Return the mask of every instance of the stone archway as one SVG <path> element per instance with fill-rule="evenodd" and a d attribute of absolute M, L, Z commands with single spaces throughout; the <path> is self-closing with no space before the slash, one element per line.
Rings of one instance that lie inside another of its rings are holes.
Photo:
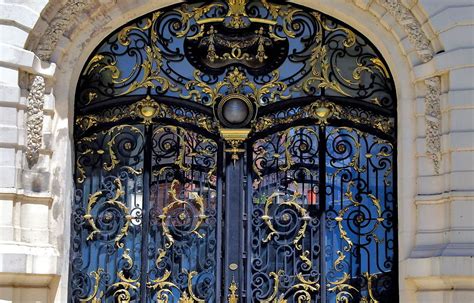
<path fill-rule="evenodd" d="M 416 228 L 414 199 L 419 191 L 415 186 L 417 175 L 412 168 L 420 164 L 415 158 L 416 150 L 413 146 L 415 135 L 415 119 L 412 109 L 415 96 L 425 95 L 428 105 L 435 104 L 424 113 L 428 118 L 428 139 L 431 149 L 430 153 L 435 160 L 439 158 L 439 109 L 436 105 L 442 93 L 439 80 L 429 78 L 439 73 L 437 58 L 415 69 L 413 66 L 421 62 L 420 56 L 427 48 L 404 43 L 400 44 L 405 28 L 412 29 L 411 35 L 416 44 L 417 38 L 421 36 L 419 24 L 426 22 L 417 5 L 415 8 L 417 18 L 413 18 L 414 14 L 408 14 L 407 9 L 412 9 L 398 1 L 378 1 L 367 4 L 363 1 L 354 1 L 354 6 L 342 1 L 324 1 L 309 4 L 299 1 L 298 3 L 309 5 L 330 13 L 350 24 L 368 36 L 379 36 L 379 38 L 372 39 L 382 51 L 394 73 L 397 81 L 397 90 L 402 94 L 399 98 L 400 107 L 399 112 L 400 116 L 408 117 L 404 122 L 412 126 L 400 130 L 399 141 L 407 148 L 400 151 L 400 158 L 404 164 L 400 169 L 400 174 L 403 178 L 400 183 L 401 199 L 406 206 L 407 224 L 400 224 L 407 228 L 399 233 L 407 235 L 405 243 L 401 243 L 401 261 L 409 257 L 415 241 Z M 53 86 L 57 104 L 54 128 L 57 132 L 53 140 L 55 148 L 52 167 L 56 168 L 56 180 L 69 179 L 71 164 L 66 169 L 61 159 L 70 158 L 70 124 L 67 119 L 71 117 L 70 104 L 74 84 L 79 72 L 77 68 L 85 59 L 81 53 L 96 44 L 90 41 L 91 36 L 104 37 L 112 27 L 122 22 L 119 16 L 126 16 L 125 19 L 159 7 L 156 3 L 153 8 L 146 4 L 140 5 L 131 10 L 133 4 L 122 2 L 119 8 L 110 9 L 114 3 L 110 2 L 88 9 L 96 13 L 92 18 L 88 17 L 90 24 L 77 22 L 76 18 L 86 13 L 52 5 L 45 10 L 42 15 L 48 22 L 40 21 L 30 37 L 31 45 L 38 45 L 35 41 L 45 33 L 54 36 L 52 46 L 44 49 L 51 49 L 51 59 L 59 65 L 55 78 L 46 81 L 47 91 Z M 54 191 L 53 208 L 57 208 L 60 213 L 67 214 L 65 201 L 71 194 L 70 190 L 63 188 Z M 29 63 L 21 63 L 20 69 L 49 76 L 41 68 L 29 67 Z M 415 88 L 412 82 L 426 79 L 429 90 L 425 93 L 419 93 L 425 89 Z M 65 6 L 76 7 L 80 9 L 86 7 L 86 3 L 79 1 L 67 1 Z M 428 26 L 423 26 L 435 46 L 436 51 L 440 50 L 439 42 L 437 42 Z M 54 218 L 52 225 L 58 224 L 62 226 L 68 223 L 60 216 Z M 421 53 L 414 56 L 404 57 L 417 48 Z M 389 7 L 395 18 L 391 19 L 390 14 L 379 8 Z M 384 29 L 374 26 L 383 19 Z M 64 264 L 68 258 L 61 257 L 60 263 Z M 392 25 L 399 26 L 399 29 L 389 30 Z M 52 25 L 52 30 L 47 30 L 49 21 Z M 405 285 L 405 280 L 401 276 L 401 285 Z M 63 16 L 54 17 L 57 11 Z M 413 77 L 413 81 L 405 76 Z M 70 17 L 63 17 L 69 13 Z M 63 276 L 67 273 L 63 270 Z"/>

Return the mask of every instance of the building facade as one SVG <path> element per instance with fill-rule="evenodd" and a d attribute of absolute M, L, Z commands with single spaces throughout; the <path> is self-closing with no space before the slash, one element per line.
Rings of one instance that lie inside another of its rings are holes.
<path fill-rule="evenodd" d="M 398 285 L 400 302 L 470 302 L 474 300 L 474 264 L 472 260 L 474 249 L 474 158 L 473 51 L 474 3 L 466 0 L 317 0 L 299 0 L 290 2 L 316 10 L 343 22 L 363 35 L 377 48 L 391 73 L 396 91 L 396 110 L 398 234 Z M 153 1 L 38 1 L 16 0 L 0 2 L 0 93 L 0 166 L 2 171 L 0 182 L 0 302 L 67 302 L 70 276 L 71 224 L 72 202 L 76 196 L 74 175 L 76 156 L 74 137 L 75 99 L 81 73 L 90 56 L 106 37 L 131 20 L 176 3 L 167 0 Z"/>

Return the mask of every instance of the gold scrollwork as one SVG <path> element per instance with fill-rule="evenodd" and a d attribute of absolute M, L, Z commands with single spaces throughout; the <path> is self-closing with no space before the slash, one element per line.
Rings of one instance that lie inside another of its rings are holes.
<path fill-rule="evenodd" d="M 328 57 L 328 49 L 326 45 L 323 45 L 323 32 L 319 31 L 316 35 L 316 40 L 319 43 L 313 48 L 309 63 L 310 61 L 311 71 L 309 77 L 303 80 L 303 84 L 297 85 L 297 88 L 301 88 L 306 94 L 312 94 L 312 88 L 316 86 L 319 89 L 323 88 L 332 90 L 344 96 L 349 96 L 352 94 L 344 88 L 330 75 L 332 64 Z M 363 72 L 374 73 L 374 69 L 378 71 L 386 78 L 390 78 L 388 69 L 379 58 L 374 57 L 368 60 L 369 64 L 362 64 L 357 58 L 355 64 L 356 66 L 352 72 L 352 78 L 354 81 L 347 79 L 343 76 L 340 69 L 336 66 L 335 69 L 336 74 L 348 89 L 355 89 L 361 84 Z M 311 13 L 319 25 L 328 32 L 341 31 L 346 34 L 342 45 L 346 48 L 350 48 L 354 46 L 356 42 L 356 37 L 353 31 L 342 26 L 330 27 L 322 18 L 321 14 L 317 12 Z"/>
<path fill-rule="evenodd" d="M 306 94 L 312 94 L 312 88 L 316 82 L 317 84 L 318 89 L 324 88 L 332 90 L 337 92 L 345 96 L 349 96 L 349 94 L 343 90 L 337 81 L 331 80 L 330 73 L 330 63 L 327 54 L 327 47 L 321 44 L 313 48 L 312 53 L 309 61 L 311 66 L 310 76 L 305 79 L 302 84 L 297 86 L 298 88 L 302 88 Z"/>
<path fill-rule="evenodd" d="M 354 150 L 355 150 L 348 165 L 349 166 L 359 173 L 365 172 L 368 168 L 364 165 L 360 166 L 360 156 L 361 144 L 358 140 L 354 140 L 353 142 L 354 146 Z M 331 136 L 336 133 L 340 133 L 344 131 L 351 132 L 355 132 L 359 137 L 363 137 L 363 133 L 359 130 L 347 127 L 341 127 L 333 129 L 330 133 Z M 334 176 L 340 174 L 338 173 L 344 170 L 342 166 L 329 175 Z M 338 146 L 342 150 L 338 152 L 340 152 L 345 150 L 343 145 L 338 145 Z"/>
<path fill-rule="evenodd" d="M 110 163 L 105 162 L 103 163 L 103 167 L 105 171 L 110 171 L 114 169 L 119 163 L 120 165 L 120 160 L 118 159 L 114 150 L 115 147 L 116 149 L 116 138 L 122 134 L 121 131 L 126 128 L 128 128 L 133 132 L 140 135 L 142 134 L 140 130 L 137 128 L 132 126 L 126 125 L 120 125 L 114 127 L 107 131 L 108 135 L 112 135 L 113 132 L 117 132 L 116 134 L 112 136 L 110 140 L 107 142 L 108 150 L 110 158 Z M 142 170 L 138 170 L 138 174 L 141 174 Z"/>
<path fill-rule="evenodd" d="M 284 295 L 282 294 L 277 300 L 276 297 L 278 293 L 278 292 L 280 281 L 280 276 L 284 274 L 284 270 L 281 270 L 277 272 L 279 273 L 271 272 L 270 271 L 269 276 L 274 280 L 272 292 L 269 297 L 263 300 L 261 300 L 261 303 L 286 303 L 284 300 Z"/>
<path fill-rule="evenodd" d="M 157 302 L 161 303 L 165 303 L 170 301 L 168 300 L 173 297 L 173 292 L 170 290 L 174 288 L 179 290 L 179 287 L 175 284 L 169 281 L 169 279 L 171 276 L 171 272 L 167 270 L 165 270 L 163 275 L 162 276 L 152 280 L 149 282 L 147 282 L 147 287 L 151 289 L 155 290 L 159 289 L 156 295 L 157 299 Z"/>
<path fill-rule="evenodd" d="M 135 291 L 139 289 L 140 285 L 139 281 L 140 277 L 134 279 L 130 277 L 127 278 L 122 269 L 117 275 L 120 281 L 115 283 L 110 286 L 111 289 L 116 289 L 113 294 L 113 296 L 116 300 L 116 302 L 124 303 L 128 303 L 131 299 L 130 290 L 134 290 Z M 129 249 L 127 249 L 123 252 L 122 257 L 127 263 L 127 268 L 132 268 L 134 263 L 133 260 L 129 254 Z"/>
<path fill-rule="evenodd" d="M 330 118 L 337 119 L 344 119 L 360 125 L 369 126 L 387 134 L 391 134 L 394 129 L 394 119 L 390 117 L 374 114 L 369 118 L 360 117 L 353 113 L 348 109 L 333 102 L 320 100 L 316 100 L 316 101 L 303 107 L 295 114 L 282 118 L 275 118 L 271 116 L 263 116 L 259 118 L 253 123 L 253 132 L 260 132 L 271 127 L 281 124 L 288 124 L 304 118 L 312 118 L 316 120 L 316 124 L 321 125 L 327 125 Z"/>
<path fill-rule="evenodd" d="M 310 302 L 313 294 L 320 290 L 320 285 L 317 280 L 315 281 L 306 280 L 301 272 L 296 275 L 297 282 L 290 289 L 291 292 L 294 292 L 294 296 L 298 297 L 297 302 Z M 260 301 L 262 303 L 287 303 L 287 299 L 286 299 L 288 291 L 279 295 L 278 294 L 280 281 L 281 276 L 285 275 L 285 271 L 280 269 L 277 273 L 273 272 L 269 272 L 269 276 L 274 279 L 272 292 L 269 297 Z"/>
<path fill-rule="evenodd" d="M 286 35 L 290 38 L 294 38 L 296 36 L 291 26 L 293 21 L 294 15 L 302 11 L 301 9 L 295 8 L 288 5 L 285 6 L 268 2 L 267 0 L 262 0 L 262 5 L 267 9 L 274 20 L 275 20 L 280 16 L 283 20 L 283 30 Z M 278 37 L 274 32 L 273 36 Z"/>
<path fill-rule="evenodd" d="M 351 208 L 360 206 L 361 203 L 354 200 L 352 192 L 352 186 L 354 185 L 354 181 L 350 181 L 348 184 L 347 189 L 345 196 L 351 203 L 351 204 L 338 211 L 338 215 L 335 219 L 338 225 L 339 230 L 341 239 L 342 239 L 348 244 L 344 246 L 344 251 L 348 252 L 352 249 L 353 245 L 352 241 L 345 230 L 343 226 L 343 222 L 345 213 Z M 381 206 L 379 201 L 373 194 L 368 194 L 368 196 L 372 202 L 372 204 L 376 207 L 378 216 L 376 222 L 373 227 L 371 231 L 369 232 L 374 239 L 378 242 L 382 241 L 375 235 L 375 231 L 384 219 L 382 216 Z"/>
<path fill-rule="evenodd" d="M 317 132 L 313 128 L 302 126 L 297 127 L 293 127 L 286 130 L 277 134 L 284 140 L 283 145 L 284 149 L 283 153 L 285 162 L 284 164 L 279 165 L 279 171 L 285 172 L 292 168 L 294 164 L 294 161 L 292 156 L 290 147 L 295 137 L 290 134 L 299 130 L 303 130 L 313 135 L 317 138 L 318 136 Z M 258 179 L 262 180 L 262 173 L 257 166 L 256 162 L 254 160 L 252 167 Z M 317 172 L 304 167 L 300 167 L 299 169 L 305 172 L 308 176 L 311 175 L 316 176 Z M 262 127 L 261 123 L 263 123 L 269 127 L 270 120 L 265 119 L 259 121 L 255 127 L 254 125 L 254 130 Z M 277 151 L 272 155 L 276 160 L 280 159 L 281 155 Z M 265 144 L 266 139 L 261 139 L 256 142 Z M 268 155 L 269 151 L 265 150 L 261 152 Z"/>
<path fill-rule="evenodd" d="M 339 211 L 338 215 L 335 219 L 338 225 L 341 237 L 347 244 L 344 248 L 344 252 L 340 251 L 337 251 L 338 258 L 334 262 L 333 267 L 336 272 L 342 272 L 342 267 L 340 266 L 346 257 L 345 253 L 351 250 L 353 243 L 344 229 L 342 223 L 344 214 L 352 207 L 356 207 L 360 205 L 360 203 L 354 200 L 351 188 L 355 182 L 350 181 L 345 195 L 352 204 Z M 343 276 L 338 280 L 328 282 L 328 291 L 336 293 L 336 303 L 346 303 L 353 299 L 353 293 L 360 293 L 360 290 L 353 286 L 349 282 L 351 277 L 347 272 L 343 272 Z M 368 231 L 377 242 L 382 241 L 375 236 L 375 231 L 379 225 L 383 220 L 380 203 L 378 199 L 373 195 L 368 193 L 368 196 L 377 210 L 377 220 L 371 231 Z M 367 280 L 367 289 L 369 297 L 362 297 L 360 302 L 373 303 L 378 303 L 374 296 L 372 289 L 373 279 L 376 279 L 376 274 L 371 274 L 366 271 L 363 275 Z"/>
<path fill-rule="evenodd" d="M 349 302 L 353 299 L 353 295 L 349 292 L 352 291 L 358 293 L 358 289 L 353 286 L 349 284 L 350 276 L 348 273 L 344 272 L 342 278 L 338 280 L 334 281 L 328 283 L 328 291 L 336 293 L 336 303 L 345 303 Z"/>
<path fill-rule="evenodd" d="M 205 301 L 197 297 L 194 293 L 193 289 L 193 285 L 192 278 L 198 273 L 194 271 L 187 273 L 187 288 L 183 291 L 174 283 L 169 281 L 171 276 L 171 272 L 165 269 L 163 276 L 153 280 L 147 283 L 147 287 L 154 290 L 158 289 L 157 295 L 156 295 L 158 303 L 164 303 L 171 302 L 175 296 L 171 289 L 176 289 L 181 293 L 178 299 L 178 303 L 204 303 Z M 183 272 L 186 273 L 186 271 Z"/>
<path fill-rule="evenodd" d="M 188 202 L 183 200 L 178 199 L 176 189 L 179 183 L 179 180 L 173 180 L 169 191 L 170 197 L 172 202 L 162 209 L 162 213 L 157 217 L 160 219 L 163 232 L 163 234 L 167 240 L 165 246 L 168 250 L 174 243 L 174 238 L 169 228 L 169 223 L 167 220 L 169 216 L 169 212 L 173 209 L 180 206 L 186 206 L 194 208 L 194 206 Z M 189 234 L 194 234 L 200 238 L 206 236 L 198 231 L 201 225 L 207 217 L 205 214 L 205 209 L 204 202 L 203 198 L 193 191 L 191 194 L 195 204 L 198 212 L 198 217 L 197 221 L 193 225 L 193 227 Z"/>
<path fill-rule="evenodd" d="M 345 33 L 346 37 L 343 43 L 343 45 L 347 48 L 351 47 L 355 44 L 356 40 L 356 36 L 355 36 L 354 32 L 342 26 L 331 27 L 326 24 L 322 19 L 321 13 L 317 12 L 313 12 L 311 13 L 315 18 L 316 20 L 326 31 L 331 32 L 337 31 L 339 30 Z"/>
<path fill-rule="evenodd" d="M 140 285 L 138 276 L 136 279 L 131 278 L 127 278 L 122 269 L 121 271 L 116 274 L 120 281 L 114 283 L 107 287 L 107 292 L 111 291 L 113 294 L 114 302 L 129 303 L 131 299 L 130 290 L 135 291 L 139 289 Z M 95 303 L 103 302 L 104 291 L 99 292 L 99 288 L 100 284 L 101 276 L 104 272 L 104 269 L 98 267 L 97 271 L 93 271 L 90 275 L 94 278 L 95 282 L 94 284 L 92 293 L 88 297 L 83 299 L 79 299 L 80 302 Z M 127 262 L 127 268 L 132 268 L 133 264 L 133 260 L 129 254 L 129 248 L 123 251 L 122 258 Z"/>
<path fill-rule="evenodd" d="M 277 41 L 296 38 L 295 30 L 302 28 L 295 18 L 303 10 L 287 5 L 282 5 L 263 0 L 261 5 L 269 11 L 266 19 L 249 17 L 246 8 L 249 0 L 227 0 L 227 16 L 211 17 L 206 16 L 211 10 L 225 7 L 224 3 L 211 3 L 195 7 L 185 4 L 172 11 L 178 15 L 172 26 L 176 30 L 175 37 L 193 40 L 203 38 L 200 42 L 207 46 L 207 58 L 211 63 L 218 59 L 249 60 L 261 63 L 268 58 L 264 48 L 270 40 Z M 219 87 L 225 86 L 226 79 L 211 86 L 201 79 L 202 74 L 198 70 L 194 75 L 194 80 L 182 85 L 163 73 L 163 55 L 158 42 L 157 23 L 163 13 L 157 12 L 145 19 L 142 26 L 134 25 L 126 26 L 118 33 L 118 43 L 124 46 L 129 46 L 134 32 L 150 32 L 152 43 L 144 48 L 143 61 L 135 64 L 126 75 L 122 75 L 118 62 L 104 54 L 97 54 L 87 64 L 85 74 L 107 73 L 104 78 L 110 79 L 111 83 L 125 88 L 116 91 L 119 97 L 140 89 L 159 88 L 161 94 L 170 91 L 179 92 L 181 96 L 202 101 L 201 94 L 209 95 L 206 105 L 212 106 L 219 93 Z M 356 34 L 348 28 L 340 25 L 335 25 L 323 18 L 321 13 L 312 11 L 311 15 L 322 30 L 316 31 L 315 44 L 311 52 L 309 75 L 299 84 L 292 88 L 293 91 L 302 91 L 308 95 L 314 95 L 314 89 L 328 89 L 344 96 L 354 95 L 351 90 L 357 90 L 364 80 L 363 73 L 372 74 L 376 73 L 385 78 L 390 78 L 389 70 L 383 61 L 375 55 L 371 55 L 363 62 L 356 58 L 353 70 L 346 75 L 329 59 L 331 50 L 324 43 L 324 32 L 341 32 L 343 37 L 342 46 L 351 49 L 357 42 Z M 260 24 L 252 39 L 237 42 L 223 39 L 220 43 L 232 49 L 224 54 L 217 55 L 215 43 L 219 42 L 215 24 L 222 23 L 229 27 L 236 29 L 247 27 L 252 22 Z M 270 93 L 267 89 L 271 88 L 271 103 L 276 96 L 282 99 L 291 97 L 291 92 L 287 92 L 287 84 L 280 80 L 279 69 L 273 71 L 269 83 L 253 91 L 257 103 L 261 102 L 259 95 Z M 257 45 L 255 54 L 250 54 L 243 50 L 248 44 Z M 97 100 L 97 93 L 89 91 L 88 104 Z M 196 34 L 188 35 L 193 26 L 197 26 Z M 381 102 L 376 98 L 371 98 L 374 103 Z M 183 86 L 188 91 L 183 94 Z M 281 27 L 282 33 L 276 29 Z"/>
<path fill-rule="evenodd" d="M 157 137 L 170 135 L 176 137 L 174 142 L 165 142 L 163 146 L 165 150 L 173 149 L 176 153 L 175 159 L 173 163 L 170 163 L 163 166 L 158 170 L 153 170 L 153 176 L 159 176 L 169 169 L 173 169 L 173 164 L 183 172 L 189 172 L 191 168 L 189 161 L 187 161 L 187 157 L 197 157 L 201 156 L 208 157 L 213 157 L 213 151 L 206 148 L 197 149 L 192 145 L 194 141 L 198 144 L 202 144 L 210 146 L 214 146 L 217 144 L 213 140 L 200 135 L 194 138 L 187 138 L 186 135 L 188 132 L 186 129 L 179 127 L 167 125 L 159 127 L 154 130 L 154 136 Z M 208 168 L 207 177 L 210 178 L 215 172 L 217 168 L 214 161 Z M 176 144 L 176 147 L 171 145 Z"/>
<path fill-rule="evenodd" d="M 103 169 L 109 172 L 116 168 L 120 161 L 117 156 L 115 151 L 116 145 L 115 139 L 123 133 L 121 131 L 126 128 L 128 128 L 132 132 L 141 136 L 142 135 L 141 130 L 133 126 L 127 125 L 118 125 L 113 127 L 108 130 L 100 132 L 102 135 L 111 137 L 107 144 L 106 144 L 110 161 L 103 161 Z M 95 154 L 101 156 L 106 152 L 102 149 L 97 149 L 87 148 L 87 149 L 79 153 L 76 160 L 77 177 L 76 180 L 79 183 L 83 183 L 86 178 L 85 169 L 81 161 L 85 157 L 89 157 Z M 85 143 L 90 143 L 98 140 L 98 136 L 99 135 L 95 134 L 88 137 L 84 137 L 78 141 L 78 145 Z M 139 175 L 142 173 L 142 169 L 135 169 L 126 165 L 121 167 L 128 170 L 131 173 L 135 175 Z"/>
<path fill-rule="evenodd" d="M 121 242 L 122 238 L 128 234 L 128 230 L 131 222 L 134 217 L 129 214 L 129 210 L 127 206 L 122 202 L 118 201 L 123 194 L 125 193 L 120 178 L 116 178 L 114 182 L 116 189 L 114 197 L 110 199 L 105 201 L 105 203 L 118 207 L 124 215 L 125 222 L 119 232 L 115 237 L 114 241 L 117 247 L 122 247 L 125 245 Z M 93 215 L 92 210 L 94 206 L 98 201 L 99 197 L 103 195 L 103 191 L 97 191 L 89 197 L 88 204 L 87 203 L 86 214 L 82 217 L 87 220 L 92 230 L 87 237 L 88 241 L 92 240 L 96 234 L 100 234 L 101 230 L 97 226 Z"/>
<path fill-rule="evenodd" d="M 373 292 L 373 279 L 377 278 L 376 277 L 376 274 L 370 274 L 369 272 L 365 272 L 364 275 L 364 276 L 367 280 L 367 288 L 370 300 L 368 303 L 379 303 L 379 301 L 375 299 Z"/>
<path fill-rule="evenodd" d="M 306 209 L 296 202 L 301 196 L 301 193 L 295 191 L 290 199 L 282 202 L 278 202 L 278 205 L 283 205 L 295 208 L 301 216 L 302 222 L 301 226 L 293 240 L 293 244 L 297 250 L 301 250 L 302 246 L 299 242 L 304 236 L 306 231 L 307 225 L 310 217 Z M 266 201 L 264 209 L 264 213 L 261 218 L 270 231 L 266 238 L 262 239 L 263 243 L 267 243 L 269 241 L 275 236 L 279 234 L 273 225 L 272 221 L 272 217 L 270 215 L 270 208 L 273 203 L 274 199 L 280 196 L 283 196 L 284 194 L 279 192 L 275 192 L 266 199 Z"/>
<path fill-rule="evenodd" d="M 264 105 L 262 97 L 269 94 L 269 100 L 274 100 L 277 96 L 282 100 L 290 98 L 292 96 L 284 93 L 287 91 L 287 85 L 283 82 L 279 80 L 280 75 L 278 70 L 274 70 L 271 74 L 271 79 L 265 84 L 259 87 L 253 82 L 247 79 L 246 75 L 236 67 L 229 71 L 223 80 L 212 86 L 204 82 L 201 78 L 203 73 L 197 69 L 194 73 L 194 80 L 189 81 L 185 86 L 188 91 L 188 95 L 181 95 L 182 98 L 196 100 L 202 100 L 202 93 L 206 94 L 209 98 L 205 105 L 213 106 L 218 98 L 222 97 L 226 94 L 235 93 L 240 93 L 245 88 L 249 88 L 252 92 L 245 95 L 256 101 L 257 106 Z M 226 92 L 223 88 L 227 88 Z"/>
<path fill-rule="evenodd" d="M 137 117 L 142 119 L 142 123 L 147 124 L 151 124 L 152 120 L 156 118 L 167 118 L 175 120 L 181 123 L 185 123 L 194 124 L 210 132 L 217 133 L 217 127 L 214 121 L 211 120 L 209 116 L 191 111 L 186 115 L 180 115 L 174 112 L 170 106 L 159 102 L 147 95 L 145 98 L 131 105 L 121 108 L 119 113 L 112 115 L 96 114 L 80 116 L 76 117 L 76 123 L 83 131 L 87 131 L 89 129 L 102 123 L 107 123 L 116 122 L 128 118 L 136 119 Z"/>
<path fill-rule="evenodd" d="M 102 290 L 97 297 L 101 276 L 101 274 L 105 271 L 101 268 L 98 268 L 97 271 L 94 271 L 89 274 L 94 278 L 95 281 L 91 295 L 83 299 L 79 299 L 80 302 L 97 303 L 101 302 L 101 298 L 102 298 L 104 294 Z"/>
<path fill-rule="evenodd" d="M 313 264 L 313 263 L 308 257 L 308 256 L 310 252 L 307 250 L 305 250 L 299 257 L 306 266 L 308 268 L 312 268 Z"/>
<path fill-rule="evenodd" d="M 177 91 L 177 86 L 167 77 L 161 75 L 162 59 L 161 50 L 157 47 L 155 43 L 145 47 L 145 57 L 141 64 L 136 64 L 130 71 L 129 75 L 122 77 L 122 73 L 118 67 L 115 60 L 107 64 L 105 60 L 105 56 L 99 54 L 94 57 L 89 63 L 85 73 L 90 74 L 94 72 L 102 73 L 106 71 L 110 73 L 110 79 L 113 84 L 121 85 L 129 81 L 137 74 L 140 67 L 142 68 L 143 72 L 139 74 L 140 79 L 134 81 L 127 86 L 129 87 L 116 95 L 122 96 L 141 88 L 155 88 L 157 83 L 159 83 L 161 92 L 165 92 L 169 90 Z M 142 27 L 133 25 L 123 28 L 118 35 L 118 42 L 124 46 L 129 46 L 130 42 L 129 34 L 134 31 L 147 32 L 157 22 L 158 18 L 161 14 L 160 12 L 155 12 L 152 17 L 147 19 L 145 23 Z M 151 35 L 152 41 L 155 42 L 157 38 L 156 33 Z M 89 100 L 89 103 L 95 99 Z"/>

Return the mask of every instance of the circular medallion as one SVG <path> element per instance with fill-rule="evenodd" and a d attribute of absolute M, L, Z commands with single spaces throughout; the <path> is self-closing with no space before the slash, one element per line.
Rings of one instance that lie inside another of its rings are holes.
<path fill-rule="evenodd" d="M 224 126 L 232 128 L 244 127 L 250 122 L 254 115 L 255 110 L 250 99 L 243 95 L 239 94 L 231 94 L 222 98 L 218 105 L 217 110 L 217 116 L 219 120 Z"/>

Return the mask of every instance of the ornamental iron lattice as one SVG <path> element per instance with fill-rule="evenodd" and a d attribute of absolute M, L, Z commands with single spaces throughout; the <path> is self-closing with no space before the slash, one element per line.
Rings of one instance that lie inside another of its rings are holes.
<path fill-rule="evenodd" d="M 81 74 L 75 102 L 75 196 L 73 200 L 69 297 L 70 302 L 272 302 L 398 302 L 396 178 L 396 102 L 394 86 L 388 67 L 376 49 L 364 36 L 341 22 L 319 12 L 292 4 L 249 0 L 228 0 L 180 4 L 147 14 L 123 26 L 104 40 L 89 58 Z"/>

